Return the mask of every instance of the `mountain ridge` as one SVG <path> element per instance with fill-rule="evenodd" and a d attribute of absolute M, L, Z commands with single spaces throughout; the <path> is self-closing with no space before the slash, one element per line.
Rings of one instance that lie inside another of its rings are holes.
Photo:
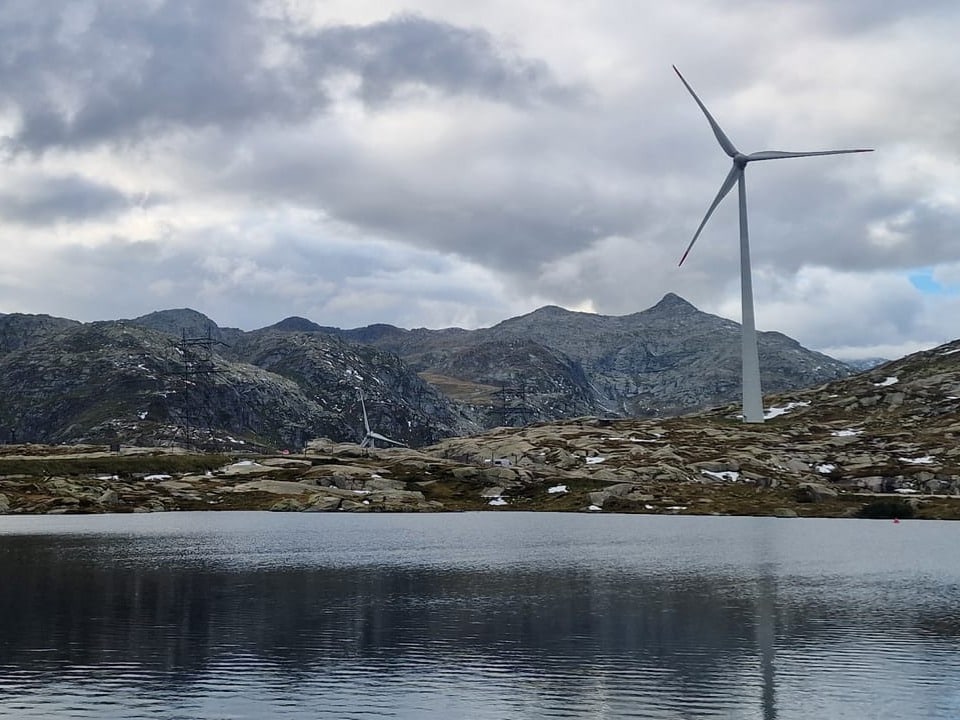
<path fill-rule="evenodd" d="M 362 389 L 378 431 L 414 446 L 498 425 L 521 425 L 590 415 L 609 417 L 664 417 L 727 403 L 739 397 L 739 325 L 704 312 L 671 292 L 652 307 L 630 315 L 608 316 L 547 306 L 476 331 L 457 328 L 407 330 L 383 323 L 343 331 L 294 315 L 257 331 L 223 328 L 202 313 L 188 308 L 155 311 L 137 318 L 83 323 L 67 319 L 17 314 L 0 315 L 0 436 L 47 442 L 106 439 L 126 434 L 159 443 L 203 429 L 204 437 L 231 437 L 249 442 L 297 447 L 316 434 L 355 442 L 363 432 L 356 392 Z M 843 363 L 808 350 L 779 332 L 760 333 L 761 363 L 768 392 L 814 386 L 852 373 Z M 148 382 L 136 375 L 151 372 Z M 16 387 L 31 388 L 25 396 Z"/>

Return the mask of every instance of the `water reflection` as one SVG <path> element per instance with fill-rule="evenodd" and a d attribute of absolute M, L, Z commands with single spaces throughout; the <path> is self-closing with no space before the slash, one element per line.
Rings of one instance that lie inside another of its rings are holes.
<path fill-rule="evenodd" d="M 854 574 L 846 557 L 813 571 L 802 552 L 797 555 L 787 524 L 758 526 L 740 522 L 689 532 L 687 523 L 651 527 L 622 522 L 583 527 L 578 517 L 536 520 L 469 517 L 391 521 L 358 517 L 322 527 L 263 514 L 238 527 L 210 528 L 210 521 L 175 533 L 0 534 L 0 669 L 0 718 L 12 706 L 23 717 L 66 712 L 57 698 L 69 698 L 71 713 L 99 717 L 348 717 L 352 713 L 369 717 L 730 717 L 737 718 L 864 717 L 900 708 L 906 717 L 954 717 L 960 677 L 956 625 L 944 617 L 943 597 L 957 598 L 957 571 L 943 573 L 936 585 L 918 592 L 915 580 L 930 580 L 925 569 L 862 557 Z M 923 670 L 905 677 L 904 665 Z"/>

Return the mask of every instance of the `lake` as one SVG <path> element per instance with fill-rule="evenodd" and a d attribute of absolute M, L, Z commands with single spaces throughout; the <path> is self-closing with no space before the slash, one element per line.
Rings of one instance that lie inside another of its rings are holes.
<path fill-rule="evenodd" d="M 565 719 L 578 718 L 891 719 L 960 717 L 960 524 L 940 522 L 513 513 L 394 515 L 211 512 L 73 516 L 0 516 L 0 718 L 234 718 Z"/>

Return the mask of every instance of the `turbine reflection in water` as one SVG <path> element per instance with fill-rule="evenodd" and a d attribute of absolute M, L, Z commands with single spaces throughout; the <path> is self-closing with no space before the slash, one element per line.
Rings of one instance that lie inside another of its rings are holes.
<path fill-rule="evenodd" d="M 5 519 L 0 529 L 0 573 L 6 580 L 0 624 L 0 717 L 207 718 L 449 718 L 719 717 L 790 720 L 809 717 L 864 718 L 881 709 L 900 711 L 902 717 L 956 718 L 956 687 L 960 687 L 959 630 L 943 609 L 957 606 L 960 570 L 944 562 L 954 543 L 945 523 L 904 523 L 896 527 L 865 521 L 782 521 L 763 519 L 501 514 L 410 516 L 337 516 L 211 513 L 145 517 Z"/>

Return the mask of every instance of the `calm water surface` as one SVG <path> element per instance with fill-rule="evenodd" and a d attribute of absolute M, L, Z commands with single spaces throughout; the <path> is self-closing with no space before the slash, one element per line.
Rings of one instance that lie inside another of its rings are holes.
<path fill-rule="evenodd" d="M 563 719 L 580 718 L 891 719 L 960 717 L 960 573 L 958 523 L 497 513 L 413 515 L 178 513 L 174 514 L 53 517 L 0 517 L 0 718 L 392 718 Z"/>

